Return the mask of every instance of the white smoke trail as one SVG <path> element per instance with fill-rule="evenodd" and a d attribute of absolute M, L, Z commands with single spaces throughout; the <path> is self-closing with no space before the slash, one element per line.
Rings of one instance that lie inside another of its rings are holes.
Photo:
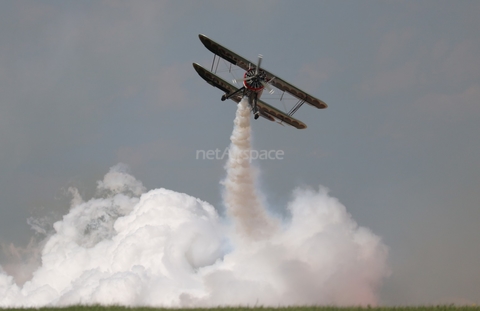
<path fill-rule="evenodd" d="M 145 190 L 142 184 L 127 172 L 125 166 L 118 165 L 112 168 L 98 184 L 98 196 L 84 202 L 74 190 L 71 210 L 62 219 L 54 224 L 54 232 L 41 251 L 41 265 L 33 274 L 31 280 L 20 286 L 0 266 L 0 307 L 33 307 L 81 304 L 181 307 L 191 306 L 248 305 L 278 306 L 295 305 L 376 305 L 378 301 L 378 290 L 382 280 L 388 273 L 386 248 L 380 238 L 365 228 L 359 227 L 338 200 L 329 196 L 325 189 L 296 189 L 288 208 L 292 216 L 288 222 L 278 226 L 264 209 L 254 187 L 255 183 L 253 169 L 234 152 L 250 148 L 249 110 L 243 102 L 238 107 L 235 129 L 232 135 L 232 154 L 227 165 L 225 200 L 236 230 L 225 224 L 210 204 L 188 195 L 165 189 Z"/>
<path fill-rule="evenodd" d="M 273 220 L 269 218 L 256 190 L 255 185 L 255 172 L 251 165 L 251 138 L 250 117 L 251 113 L 249 107 L 248 98 L 244 97 L 238 104 L 233 132 L 231 136 L 231 142 L 228 161 L 226 166 L 227 176 L 224 182 L 225 188 L 224 200 L 229 214 L 235 221 L 237 232 L 241 235 L 251 240 L 268 237 L 275 231 L 276 224 Z"/>

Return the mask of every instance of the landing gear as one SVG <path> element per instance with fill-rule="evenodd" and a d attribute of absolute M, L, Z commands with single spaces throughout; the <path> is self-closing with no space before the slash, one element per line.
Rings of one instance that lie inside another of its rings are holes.
<path fill-rule="evenodd" d="M 243 92 L 244 94 L 245 88 L 246 87 L 243 87 L 239 89 L 233 92 L 234 93 L 226 94 L 222 95 L 221 100 L 221 101 L 225 101 L 226 99 L 230 99 L 231 97 L 236 95 L 240 93 L 241 92 Z"/>
<path fill-rule="evenodd" d="M 255 120 L 259 118 L 259 112 L 257 112 L 259 111 L 255 112 L 254 117 Z"/>

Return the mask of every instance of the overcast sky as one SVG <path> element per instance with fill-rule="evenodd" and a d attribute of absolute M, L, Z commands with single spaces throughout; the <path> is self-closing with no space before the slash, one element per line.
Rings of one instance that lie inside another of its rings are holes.
<path fill-rule="evenodd" d="M 225 160 L 196 160 L 196 151 L 228 147 L 236 108 L 232 101 L 220 102 L 222 92 L 206 84 L 191 67 L 194 61 L 209 69 L 213 55 L 198 41 L 200 32 L 253 61 L 260 52 L 264 56 L 263 67 L 328 103 L 328 110 L 319 110 L 305 105 L 295 116 L 309 126 L 302 131 L 259 119 L 253 123 L 254 147 L 259 150 L 284 150 L 284 160 L 258 161 L 262 188 L 271 209 L 282 213 L 297 185 L 324 186 L 345 205 L 359 225 L 370 228 L 389 248 L 392 274 L 384 283 L 380 299 L 386 304 L 410 304 L 455 302 L 480 303 L 480 142 L 480 1 L 134 1 L 16 1 L 0 1 L 0 242 L 25 248 L 33 234 L 26 219 L 54 214 L 57 219 L 68 211 L 68 187 L 75 186 L 86 199 L 92 196 L 97 182 L 113 166 L 122 161 L 149 190 L 162 187 L 195 196 L 223 211 L 220 182 L 225 176 Z"/>

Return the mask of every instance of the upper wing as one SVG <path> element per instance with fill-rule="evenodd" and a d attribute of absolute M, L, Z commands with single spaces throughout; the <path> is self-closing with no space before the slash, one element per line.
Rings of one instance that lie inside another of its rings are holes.
<path fill-rule="evenodd" d="M 291 94 L 300 100 L 302 100 L 311 105 L 319 109 L 323 109 L 327 108 L 327 104 L 321 100 L 314 97 L 284 80 L 262 68 L 265 72 L 267 76 L 267 80 L 270 80 L 272 85 L 281 90 Z M 200 33 L 199 37 L 204 46 L 213 53 L 223 58 L 233 64 L 245 70 L 247 70 L 253 66 L 255 66 L 255 64 L 212 40 Z"/>
<path fill-rule="evenodd" d="M 305 129 L 307 126 L 302 122 L 269 105 L 264 102 L 260 100 L 257 100 L 257 105 L 261 116 L 271 121 L 275 121 L 277 119 L 299 129 Z M 213 73 L 207 70 L 198 64 L 194 63 L 193 65 L 198 74 L 207 82 L 212 85 L 220 89 L 226 93 L 231 93 L 237 90 L 237 88 L 224 80 L 220 77 Z M 238 94 L 229 98 L 238 103 L 242 98 L 242 94 Z"/>
<path fill-rule="evenodd" d="M 248 70 L 251 64 L 253 67 L 253 63 L 235 53 L 219 44 L 202 34 L 199 34 L 199 37 L 204 46 L 213 53 L 223 58 L 233 64 L 245 70 Z"/>
<path fill-rule="evenodd" d="M 328 107 L 326 103 L 319 99 L 314 97 L 298 88 L 284 80 L 278 77 L 263 69 L 267 75 L 267 80 L 270 80 L 270 84 L 283 91 L 287 92 L 291 94 L 298 99 L 303 100 L 307 103 L 319 109 L 324 109 Z"/>

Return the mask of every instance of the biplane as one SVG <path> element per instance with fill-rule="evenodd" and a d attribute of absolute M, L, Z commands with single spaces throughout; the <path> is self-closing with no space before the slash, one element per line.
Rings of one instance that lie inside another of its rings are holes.
<path fill-rule="evenodd" d="M 230 99 L 237 103 L 239 103 L 243 97 L 247 97 L 250 107 L 255 119 L 262 117 L 268 120 L 288 124 L 298 129 L 305 129 L 307 126 L 302 122 L 294 118 L 293 115 L 304 103 L 308 104 L 319 109 L 323 109 L 327 108 L 327 104 L 320 100 L 303 91 L 261 67 L 262 55 L 259 55 L 257 63 L 255 64 L 242 57 L 205 36 L 200 33 L 199 37 L 204 46 L 214 54 L 211 70 L 208 70 L 196 63 L 193 63 L 193 67 L 202 78 L 208 83 L 224 92 L 221 98 L 222 101 Z M 286 92 L 295 98 L 296 103 L 288 113 L 282 111 L 260 100 L 263 90 L 267 90 L 271 95 L 274 91 L 273 86 L 282 92 L 280 101 Z M 231 84 L 216 74 L 220 58 L 228 61 L 232 65 L 237 66 L 244 70 L 243 80 L 243 86 L 239 88 Z"/>

